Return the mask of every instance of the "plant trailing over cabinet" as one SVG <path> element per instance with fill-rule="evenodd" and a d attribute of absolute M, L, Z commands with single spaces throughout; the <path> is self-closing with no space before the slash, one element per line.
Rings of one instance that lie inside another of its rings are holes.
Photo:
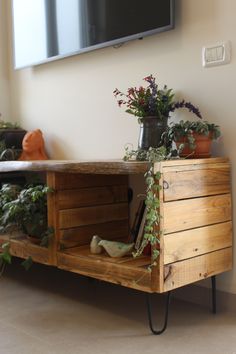
<path fill-rule="evenodd" d="M 159 148 L 151 148 L 146 151 L 134 150 L 130 150 L 126 147 L 126 152 L 124 158 L 125 161 L 137 160 L 142 161 L 147 161 L 150 163 L 148 171 L 145 173 L 146 191 L 146 197 L 145 201 L 146 207 L 146 217 L 144 229 L 144 233 L 142 241 L 138 249 L 133 254 L 134 257 L 141 255 L 146 247 L 150 245 L 152 250 L 151 254 L 152 260 L 149 269 L 150 270 L 152 266 L 156 264 L 156 260 L 159 254 L 160 231 L 158 227 L 160 223 L 161 216 L 159 210 L 160 203 L 159 198 L 159 194 L 162 187 L 159 182 L 161 177 L 161 172 L 154 173 L 154 163 L 162 161 L 168 158 L 167 152 L 166 148 L 163 146 Z"/>
<path fill-rule="evenodd" d="M 132 160 L 147 161 L 151 164 L 145 175 L 146 187 L 146 209 L 147 211 L 145 224 L 143 241 L 139 248 L 135 253 L 134 256 L 140 255 L 149 243 L 152 247 L 152 265 L 158 256 L 158 245 L 160 238 L 159 224 L 161 216 L 159 210 L 159 193 L 161 188 L 160 181 L 161 176 L 159 172 L 154 175 L 154 163 L 168 159 L 179 158 L 181 151 L 186 143 L 195 149 L 195 133 L 209 135 L 210 139 L 217 139 L 220 134 L 219 127 L 215 124 L 200 120 L 189 122 L 180 121 L 179 123 L 167 125 L 167 121 L 171 113 L 177 109 L 184 108 L 195 115 L 198 118 L 203 118 L 198 108 L 191 103 L 184 100 L 176 101 L 173 89 L 169 89 L 166 85 L 160 89 L 154 76 L 150 75 L 144 78 L 147 86 L 134 87 L 130 87 L 125 94 L 116 88 L 113 92 L 118 102 L 119 107 L 126 107 L 126 112 L 137 117 L 140 124 L 140 131 L 138 148 L 137 150 L 126 148 L 125 153 L 124 160 L 128 161 Z M 174 145 L 173 144 L 179 136 L 185 136 L 187 140 L 182 143 Z"/>

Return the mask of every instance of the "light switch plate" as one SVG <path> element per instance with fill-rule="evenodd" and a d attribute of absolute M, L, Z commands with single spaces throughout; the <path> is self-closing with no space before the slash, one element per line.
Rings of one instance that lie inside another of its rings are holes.
<path fill-rule="evenodd" d="M 231 56 L 231 48 L 229 40 L 224 42 L 219 43 L 212 45 L 203 47 L 202 50 L 202 64 L 204 67 L 208 67 L 226 64 L 230 62 Z"/>

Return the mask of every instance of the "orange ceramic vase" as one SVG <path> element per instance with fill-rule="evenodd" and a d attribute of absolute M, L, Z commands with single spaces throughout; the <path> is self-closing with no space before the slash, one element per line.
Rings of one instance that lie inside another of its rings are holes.
<path fill-rule="evenodd" d="M 22 142 L 22 146 L 23 150 L 19 158 L 19 160 L 23 161 L 40 160 L 47 160 L 48 158 L 45 151 L 43 135 L 40 129 L 36 129 L 36 130 L 28 132 L 24 137 Z"/>

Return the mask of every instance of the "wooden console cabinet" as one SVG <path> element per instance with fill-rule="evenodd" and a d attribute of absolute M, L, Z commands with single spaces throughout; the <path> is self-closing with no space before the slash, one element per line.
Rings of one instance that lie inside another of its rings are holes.
<path fill-rule="evenodd" d="M 162 293 L 232 269 L 232 233 L 230 171 L 229 160 L 222 158 L 179 160 L 165 161 L 155 164 L 155 170 L 161 172 L 160 209 L 161 216 L 160 232 L 161 230 L 160 257 L 150 273 L 147 268 L 150 263 L 150 256 L 111 258 L 105 254 L 91 255 L 89 248 L 91 237 L 96 234 L 103 238 L 113 240 L 127 240 L 129 232 L 129 212 L 128 196 L 129 176 L 133 174 L 143 175 L 148 167 L 147 163 L 139 162 L 108 161 L 90 162 L 64 161 L 43 161 L 27 162 L 13 161 L 0 163 L 1 175 L 21 171 L 28 173 L 29 171 L 44 172 L 47 183 L 55 190 L 48 198 L 48 224 L 54 227 L 55 235 L 48 249 L 37 246 L 22 238 L 10 239 L 12 255 L 22 258 L 32 257 L 35 262 L 51 265 L 62 269 L 147 292 Z M 0 243 L 5 242 L 8 236 L 0 236 Z"/>

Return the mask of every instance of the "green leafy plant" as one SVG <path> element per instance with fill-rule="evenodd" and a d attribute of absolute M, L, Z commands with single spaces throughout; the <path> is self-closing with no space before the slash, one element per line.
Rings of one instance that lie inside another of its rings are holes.
<path fill-rule="evenodd" d="M 12 262 L 12 257 L 10 251 L 10 242 L 6 242 L 1 245 L 0 262 L 0 276 L 2 275 L 7 265 L 11 264 Z M 27 271 L 29 270 L 33 263 L 32 257 L 29 256 L 28 258 L 24 260 L 21 264 Z"/>
<path fill-rule="evenodd" d="M 172 142 L 181 140 L 182 138 L 186 138 L 187 143 L 188 143 L 191 150 L 194 150 L 196 146 L 195 143 L 194 133 L 207 136 L 211 139 L 216 139 L 221 135 L 220 128 L 219 126 L 214 124 L 215 123 L 210 123 L 206 121 L 185 121 L 181 120 L 180 122 L 171 124 L 168 128 L 166 132 L 167 133 L 164 133 L 167 144 Z"/>
<path fill-rule="evenodd" d="M 20 125 L 18 123 L 6 122 L 4 120 L 0 120 L 0 129 L 21 129 Z"/>
<path fill-rule="evenodd" d="M 32 257 L 30 255 L 28 258 L 24 260 L 21 264 L 24 268 L 27 272 L 31 267 L 33 263 Z"/>
<path fill-rule="evenodd" d="M 168 89 L 166 85 L 163 88 L 159 89 L 159 87 L 156 83 L 156 80 L 151 74 L 143 79 L 147 83 L 147 87 L 140 86 L 139 88 L 135 87 L 132 87 L 127 90 L 127 93 L 123 93 L 116 88 L 113 92 L 118 102 L 119 107 L 126 106 L 126 112 L 140 118 L 139 119 L 139 123 L 141 118 L 149 116 L 157 116 L 161 119 L 168 118 L 170 113 L 180 108 L 187 108 L 190 112 L 194 113 L 197 117 L 202 118 L 201 114 L 198 108 L 194 106 L 191 102 L 186 102 L 185 100 L 179 101 L 175 101 L 174 98 L 175 94 L 174 94 L 172 89 Z"/>
<path fill-rule="evenodd" d="M 4 184 L 0 191 L 0 232 L 5 233 L 12 229 L 17 229 L 25 234 L 36 237 L 41 240 L 42 245 L 46 245 L 53 232 L 52 228 L 49 228 L 47 224 L 47 194 L 53 191 L 52 189 L 44 185 L 31 185 L 23 187 L 8 184 Z"/>
<path fill-rule="evenodd" d="M 159 194 L 161 187 L 159 183 L 161 176 L 160 172 L 154 173 L 154 163 L 162 161 L 167 159 L 170 157 L 166 148 L 163 146 L 159 148 L 150 148 L 147 150 L 130 150 L 127 146 L 125 153 L 124 160 L 127 161 L 135 160 L 144 161 L 148 161 L 150 164 L 149 168 L 145 174 L 146 190 L 146 197 L 145 202 L 147 211 L 144 229 L 144 233 L 143 238 L 141 244 L 137 250 L 133 254 L 134 257 L 140 256 L 145 248 L 150 244 L 152 247 L 152 261 L 149 270 L 150 270 L 152 266 L 156 264 L 156 260 L 159 254 L 159 248 L 160 236 L 161 236 L 159 228 L 160 220 L 161 216 L 159 210 L 160 202 L 159 198 Z"/>
<path fill-rule="evenodd" d="M 1 247 L 0 260 L 0 276 L 2 275 L 4 271 L 7 264 L 11 264 L 12 258 L 12 257 L 9 250 L 10 248 L 10 243 L 8 242 L 4 243 L 3 243 Z"/>
<path fill-rule="evenodd" d="M 22 151 L 22 147 L 21 145 L 24 134 L 25 135 L 26 131 L 22 129 L 18 123 L 6 122 L 4 120 L 0 120 L 0 161 L 7 161 L 18 160 L 19 157 Z"/>

